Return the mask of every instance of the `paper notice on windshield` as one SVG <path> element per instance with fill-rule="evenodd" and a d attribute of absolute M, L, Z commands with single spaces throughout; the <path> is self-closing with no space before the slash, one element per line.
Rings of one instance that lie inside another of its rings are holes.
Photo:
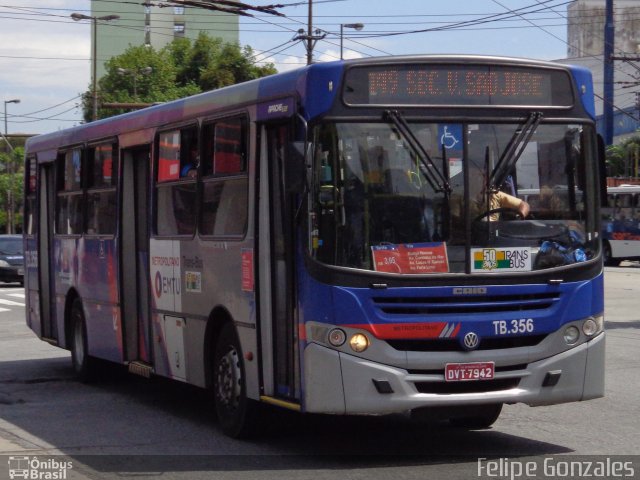
<path fill-rule="evenodd" d="M 512 247 L 510 248 L 475 248 L 471 249 L 471 269 L 472 273 L 477 273 L 500 272 L 500 273 L 530 271 L 532 270 L 531 253 L 531 248 L 527 247 Z"/>
<path fill-rule="evenodd" d="M 381 272 L 409 274 L 446 273 L 449 271 L 447 251 L 445 242 L 437 242 L 435 243 L 399 244 L 382 245 L 371 247 L 375 270 Z"/>

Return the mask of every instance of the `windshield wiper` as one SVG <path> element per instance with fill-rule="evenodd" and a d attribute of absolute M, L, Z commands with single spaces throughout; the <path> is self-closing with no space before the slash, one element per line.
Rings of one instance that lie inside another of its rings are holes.
<path fill-rule="evenodd" d="M 498 188 L 504 181 L 511 171 L 526 148 L 531 138 L 535 132 L 541 121 L 543 116 L 541 112 L 532 112 L 525 124 L 517 128 L 494 168 L 488 180 L 488 185 L 492 188 Z"/>
<path fill-rule="evenodd" d="M 419 140 L 418 140 L 402 115 L 397 110 L 386 110 L 383 115 L 383 119 L 391 122 L 402 136 L 414 154 L 420 161 L 423 167 L 423 172 L 432 189 L 436 192 L 443 192 L 447 194 L 451 194 L 451 188 L 447 178 L 437 168 Z"/>

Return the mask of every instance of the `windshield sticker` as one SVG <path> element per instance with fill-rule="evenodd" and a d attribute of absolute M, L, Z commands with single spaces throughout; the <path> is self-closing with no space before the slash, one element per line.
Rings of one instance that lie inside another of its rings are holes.
<path fill-rule="evenodd" d="M 531 248 L 527 247 L 514 247 L 510 248 L 475 248 L 471 249 L 471 273 L 502 272 L 519 272 L 532 270 L 531 253 Z"/>
<path fill-rule="evenodd" d="M 371 246 L 375 270 L 380 272 L 413 274 L 438 273 L 447 273 L 449 270 L 446 245 L 443 241 L 435 243 L 425 243 Z"/>

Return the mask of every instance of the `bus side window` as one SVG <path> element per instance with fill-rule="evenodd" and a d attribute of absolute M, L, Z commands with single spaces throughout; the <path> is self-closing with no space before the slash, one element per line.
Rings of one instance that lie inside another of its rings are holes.
<path fill-rule="evenodd" d="M 245 118 L 239 117 L 216 121 L 203 127 L 203 191 L 200 225 L 200 232 L 206 236 L 241 236 L 245 233 L 248 213 L 247 140 L 247 123 Z"/>
<path fill-rule="evenodd" d="M 78 235 L 82 233 L 83 229 L 83 213 L 82 166 L 82 148 L 75 148 L 58 155 L 56 167 L 57 169 L 57 191 L 56 206 L 55 233 L 63 235 Z"/>
<path fill-rule="evenodd" d="M 156 234 L 160 236 L 194 235 L 196 226 L 196 212 L 194 206 L 196 202 L 198 161 L 199 159 L 197 127 L 187 127 L 179 130 L 173 130 L 160 133 L 158 137 L 157 160 L 157 168 L 155 206 Z"/>
<path fill-rule="evenodd" d="M 116 190 L 118 178 L 118 164 L 117 145 L 109 142 L 91 147 L 88 151 L 86 164 L 87 170 L 87 221 L 84 232 L 91 235 L 111 235 L 115 234 L 117 222 L 117 201 Z"/>
<path fill-rule="evenodd" d="M 25 186 L 24 221 L 24 233 L 27 235 L 33 235 L 37 233 L 37 222 L 34 222 L 34 212 L 36 212 L 36 203 L 37 181 L 36 183 L 37 162 L 35 157 L 28 157 L 25 170 L 26 181 Z"/>
<path fill-rule="evenodd" d="M 632 208 L 632 195 L 629 193 L 624 193 L 616 195 L 616 219 L 623 221 L 631 218 Z"/>

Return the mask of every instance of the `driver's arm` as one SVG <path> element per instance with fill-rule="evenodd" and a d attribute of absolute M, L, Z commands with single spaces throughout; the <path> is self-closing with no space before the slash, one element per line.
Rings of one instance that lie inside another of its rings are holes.
<path fill-rule="evenodd" d="M 501 191 L 499 191 L 494 194 L 499 203 L 500 207 L 506 208 L 510 208 L 518 210 L 522 218 L 526 218 L 530 212 L 530 208 L 529 204 L 525 201 Z"/>

